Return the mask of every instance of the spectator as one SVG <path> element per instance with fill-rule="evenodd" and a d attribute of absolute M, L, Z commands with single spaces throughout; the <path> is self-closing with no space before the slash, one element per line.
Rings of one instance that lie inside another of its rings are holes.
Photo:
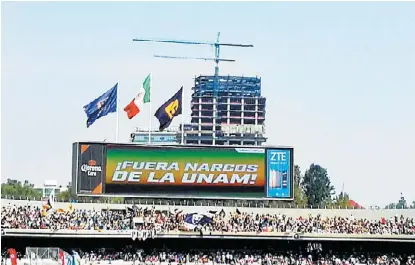
<path fill-rule="evenodd" d="M 357 219 L 352 216 L 348 217 L 334 217 L 312 216 L 293 218 L 280 214 L 255 214 L 237 211 L 233 213 L 227 214 L 223 211 L 210 214 L 208 220 L 193 226 L 189 226 L 189 218 L 180 211 L 159 211 L 155 207 L 147 208 L 134 207 L 123 210 L 95 210 L 77 209 L 66 211 L 59 209 L 52 209 L 47 212 L 38 207 L 28 206 L 8 206 L 1 209 L 1 227 L 12 229 L 34 229 L 113 230 L 128 230 L 132 229 L 139 230 L 178 231 L 201 230 L 215 232 L 281 232 L 347 234 L 378 234 L 415 235 L 415 222 L 413 218 L 406 218 L 402 216 L 398 216 L 388 219 L 383 218 L 379 220 Z"/>
<path fill-rule="evenodd" d="M 297 252 L 279 253 L 272 249 L 266 250 L 222 250 L 211 249 L 207 250 L 199 249 L 195 249 L 184 252 L 175 251 L 168 249 L 154 249 L 147 251 L 140 249 L 127 249 L 123 251 L 113 251 L 101 249 L 94 251 L 86 252 L 78 250 L 82 260 L 82 264 L 94 262 L 122 260 L 131 262 L 136 265 L 143 264 L 155 265 L 168 264 L 192 264 L 245 265 L 310 265 L 314 264 L 319 265 L 353 265 L 358 264 L 375 265 L 415 265 L 415 255 L 410 256 L 378 253 L 360 253 L 356 252 L 352 253 L 342 253 L 322 254 L 312 255 L 308 252 L 302 254 Z"/>

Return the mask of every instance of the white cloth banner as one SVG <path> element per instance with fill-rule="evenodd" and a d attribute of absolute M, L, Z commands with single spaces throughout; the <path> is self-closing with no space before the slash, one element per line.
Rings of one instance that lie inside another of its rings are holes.
<path fill-rule="evenodd" d="M 156 234 L 156 231 L 154 230 L 148 231 L 150 230 L 134 230 L 132 231 L 131 232 L 131 236 L 132 240 L 136 240 L 136 239 L 145 241 L 148 238 L 152 238 L 153 240 Z"/>

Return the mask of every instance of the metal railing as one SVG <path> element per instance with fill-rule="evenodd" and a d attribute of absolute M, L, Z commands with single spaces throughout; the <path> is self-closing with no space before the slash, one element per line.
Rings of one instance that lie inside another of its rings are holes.
<path fill-rule="evenodd" d="M 43 265 L 48 264 L 46 265 L 51 265 L 60 264 L 58 263 L 59 257 L 59 248 L 51 247 L 26 247 L 25 257 L 28 261 L 28 265 Z"/>
<path fill-rule="evenodd" d="M 171 199 L 167 200 L 147 198 L 144 199 L 140 198 L 133 199 L 129 198 L 128 199 L 120 198 L 79 198 L 75 200 L 64 200 L 57 198 L 55 202 L 78 203 L 94 203 L 117 204 L 128 204 L 151 205 L 181 206 L 201 206 L 224 207 L 236 207 L 259 208 L 277 208 L 316 209 L 366 209 L 362 207 L 344 207 L 332 205 L 323 205 L 315 207 L 310 207 L 307 205 L 297 205 L 293 202 L 269 201 L 252 201 L 230 200 L 197 200 Z M 34 201 L 40 201 L 43 199 L 39 197 L 25 197 L 1 195 L 2 199 Z M 392 209 L 415 209 L 413 208 L 401 208 L 397 207 L 391 208 L 370 207 L 369 209 L 375 210 Z"/>

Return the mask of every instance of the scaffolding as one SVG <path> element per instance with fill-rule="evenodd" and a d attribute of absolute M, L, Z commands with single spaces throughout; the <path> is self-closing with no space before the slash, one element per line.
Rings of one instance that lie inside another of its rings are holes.
<path fill-rule="evenodd" d="M 257 97 L 261 95 L 261 79 L 257 77 L 230 76 L 218 76 L 217 84 L 215 86 L 215 76 L 200 76 L 195 78 L 195 84 L 193 88 L 193 96 L 213 96 L 215 91 L 218 93 L 217 96 L 235 97 Z"/>
<path fill-rule="evenodd" d="M 227 145 L 252 145 L 259 146 L 266 142 L 265 133 L 265 116 L 266 98 L 261 96 L 261 79 L 257 77 L 229 76 L 211 76 L 200 76 L 195 78 L 191 103 L 191 130 L 185 132 L 185 143 L 190 144 Z"/>
<path fill-rule="evenodd" d="M 266 142 L 264 122 L 265 122 L 265 109 L 266 99 L 261 96 L 261 79 L 257 77 L 225 76 L 219 76 L 219 62 L 236 62 L 232 59 L 225 59 L 220 57 L 220 47 L 235 47 L 244 48 L 253 47 L 253 44 L 243 44 L 224 42 L 219 42 L 220 32 L 218 32 L 216 41 L 212 42 L 165 39 L 134 38 L 133 41 L 138 42 L 153 42 L 190 45 L 208 45 L 215 48 L 215 54 L 214 58 L 199 57 L 190 57 L 163 55 L 153 55 L 158 58 L 203 60 L 215 62 L 215 70 L 214 75 L 208 76 L 200 76 L 195 78 L 191 106 L 192 111 L 190 128 L 184 132 L 184 143 L 189 144 L 218 145 L 261 145 Z M 239 128 L 229 128 L 233 126 L 243 126 Z M 240 132 L 238 133 L 228 133 L 230 132 Z"/>

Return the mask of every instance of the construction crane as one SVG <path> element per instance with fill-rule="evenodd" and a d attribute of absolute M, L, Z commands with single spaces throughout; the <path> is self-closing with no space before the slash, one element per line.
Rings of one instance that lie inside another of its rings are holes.
<path fill-rule="evenodd" d="M 243 47 L 245 48 L 254 46 L 251 44 L 243 44 L 221 43 L 219 42 L 220 32 L 218 32 L 216 42 L 211 42 L 189 41 L 179 40 L 157 39 L 152 39 L 134 38 L 133 41 L 140 42 L 150 42 L 171 43 L 176 44 L 199 45 L 207 45 L 211 46 L 215 48 L 215 58 L 191 57 L 168 56 L 166 55 L 153 55 L 158 58 L 179 59 L 192 59 L 197 60 L 214 61 L 216 65 L 215 66 L 214 87 L 216 92 L 219 78 L 219 62 L 236 62 L 232 59 L 224 59 L 220 58 L 220 46 L 237 47 Z"/>

